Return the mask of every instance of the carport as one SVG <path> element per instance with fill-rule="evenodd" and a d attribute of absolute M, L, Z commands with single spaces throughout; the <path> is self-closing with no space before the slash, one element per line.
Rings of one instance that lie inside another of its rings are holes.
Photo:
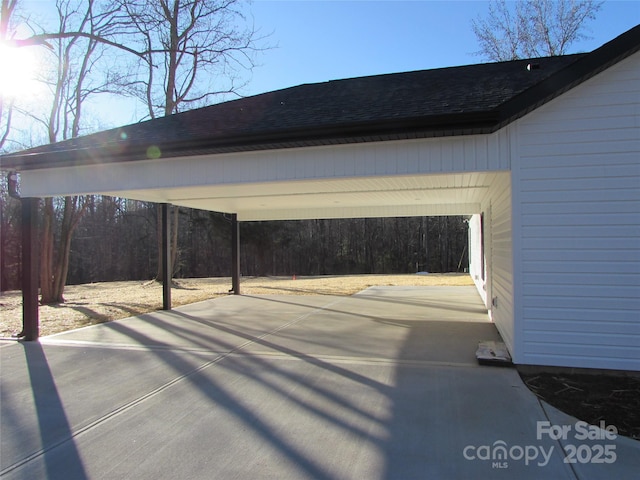
<path fill-rule="evenodd" d="M 592 260 L 588 251 L 607 247 L 602 231 L 620 245 L 631 248 L 635 226 L 617 206 L 621 190 L 631 199 L 637 124 L 635 112 L 620 112 L 624 126 L 604 126 L 600 120 L 580 123 L 585 110 L 604 117 L 633 98 L 634 66 L 638 29 L 633 29 L 591 53 L 364 77 L 297 86 L 122 127 L 1 157 L 3 168 L 19 172 L 19 192 L 25 205 L 24 268 L 25 338 L 37 338 L 37 276 L 30 258 L 36 254 L 34 199 L 62 195 L 105 194 L 164 204 L 165 234 L 168 229 L 167 204 L 218 211 L 230 215 L 234 222 L 234 247 L 238 246 L 238 221 L 438 215 L 470 215 L 470 272 L 484 304 L 516 363 L 618 368 L 638 366 L 629 335 L 615 333 L 616 321 L 633 333 L 634 298 L 632 288 L 621 291 L 613 275 L 600 275 L 603 293 L 592 303 L 605 310 L 611 309 L 609 291 L 623 292 L 625 300 L 615 321 L 599 324 L 585 310 L 581 290 L 584 276 L 576 265 L 581 262 L 596 270 L 604 263 Z M 581 224 L 582 250 L 566 252 L 576 240 L 567 223 L 578 221 L 571 212 L 579 211 L 581 223 L 588 217 L 589 193 L 607 164 L 584 165 L 583 180 L 572 182 L 574 171 L 584 159 L 580 146 L 591 137 L 602 151 L 601 157 L 617 156 L 624 172 L 600 188 L 613 214 L 631 223 L 618 230 L 607 228 L 608 214 L 597 218 L 604 223 L 595 229 Z M 165 241 L 164 307 L 170 309 L 168 245 Z M 589 347 L 596 338 L 593 327 L 609 336 L 593 356 Z M 239 253 L 235 247 L 233 290 L 239 294 Z M 553 137 L 554 143 L 545 148 L 546 129 L 566 127 L 566 131 Z M 592 97 L 590 88 L 605 102 L 599 110 L 582 104 Z M 570 323 L 561 323 L 565 303 L 574 311 Z M 608 105 L 612 88 L 623 92 L 615 105 Z M 629 143 L 608 141 L 611 128 Z M 563 199 L 564 188 L 575 189 L 569 202 Z M 629 183 L 608 187 L 629 176 Z M 585 335 L 575 335 L 575 324 Z"/>
<path fill-rule="evenodd" d="M 490 64 L 334 81 L 290 88 L 123 127 L 2 157 L 3 167 L 20 173 L 19 190 L 25 204 L 25 225 L 36 225 L 29 199 L 65 195 L 102 194 L 228 213 L 234 221 L 440 215 L 470 215 L 482 213 L 493 197 L 506 197 L 499 215 L 509 215 L 509 137 L 500 127 L 521 113 L 516 96 L 566 64 L 566 58 L 550 59 L 548 70 L 529 72 L 520 64 Z M 25 333 L 28 338 L 37 338 L 36 279 L 29 268 L 29 251 L 35 255 L 34 241 L 27 228 L 25 239 Z M 491 259 L 487 257 L 480 290 L 485 300 L 490 297 Z M 239 292 L 239 252 L 235 249 L 233 291 Z M 165 273 L 165 308 L 170 308 L 170 291 Z M 492 224 L 487 214 L 487 230 Z M 480 88 L 478 78 L 485 79 Z"/>
<path fill-rule="evenodd" d="M 149 160 L 133 163 L 59 167 L 54 169 L 28 170 L 21 173 L 21 189 L 23 197 L 97 193 L 162 203 L 165 238 L 168 238 L 168 204 L 230 213 L 232 219 L 233 245 L 233 291 L 239 294 L 239 222 L 262 220 L 293 220 L 323 218 L 354 218 L 394 216 L 469 215 L 481 213 L 481 203 L 496 185 L 509 183 L 508 172 L 487 171 L 426 174 L 418 174 L 421 168 L 446 164 L 469 148 L 473 150 L 489 148 L 484 138 L 470 137 L 443 147 L 442 140 L 399 142 L 361 146 L 319 147 L 271 152 L 229 154 L 207 157 Z M 301 164 L 313 171 L 342 169 L 352 170 L 350 174 L 324 178 L 321 173 L 311 173 L 309 179 L 299 179 Z M 170 272 L 168 244 L 165 240 L 164 271 Z M 399 167 L 405 172 L 393 175 L 382 172 Z M 170 292 L 165 290 L 165 309 L 170 309 Z M 412 165 L 397 166 L 399 155 Z M 351 176 L 359 169 L 369 169 L 370 173 Z M 35 212 L 30 218 L 34 229 L 36 220 Z M 22 199 L 28 212 L 29 199 Z M 196 180 L 198 184 L 188 185 L 189 180 Z M 385 161 L 374 162 L 378 155 Z M 135 183 L 138 189 L 131 189 L 130 183 Z M 114 189 L 116 182 L 120 184 L 120 190 Z M 169 284 L 168 275 L 165 275 L 165 285 Z"/>

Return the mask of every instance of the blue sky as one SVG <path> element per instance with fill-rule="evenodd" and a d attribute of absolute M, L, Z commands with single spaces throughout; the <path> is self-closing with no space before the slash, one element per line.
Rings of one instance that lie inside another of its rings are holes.
<path fill-rule="evenodd" d="M 483 62 L 482 58 L 474 54 L 479 48 L 470 26 L 471 20 L 488 12 L 488 1 L 378 1 L 366 0 L 352 1 L 330 0 L 317 1 L 297 0 L 254 0 L 251 9 L 254 24 L 265 34 L 271 34 L 267 42 L 275 46 L 259 56 L 259 64 L 248 78 L 249 83 L 240 93 L 244 95 L 251 95 L 307 83 L 321 82 L 336 79 L 469 64 Z M 574 46 L 572 51 L 590 51 L 640 23 L 640 0 L 605 1 L 595 21 L 589 23 L 591 39 Z M 93 103 L 100 129 L 122 125 L 137 121 L 144 116 L 146 109 L 135 106 L 134 101 L 110 98 Z M 53 13 L 53 0 L 20 0 L 25 7 L 40 16 Z"/>
<path fill-rule="evenodd" d="M 488 12 L 488 1 L 288 1 L 254 0 L 252 9 L 256 25 L 265 32 L 273 32 L 270 41 L 279 46 L 263 54 L 260 60 L 262 66 L 254 70 L 250 86 L 243 93 L 253 94 L 306 83 L 361 76 L 479 63 L 484 60 L 473 53 L 479 48 L 470 26 L 471 20 Z M 575 46 L 575 51 L 590 51 L 640 23 L 640 0 L 630 1 L 605 1 L 596 19 L 590 25 L 590 39 Z"/>

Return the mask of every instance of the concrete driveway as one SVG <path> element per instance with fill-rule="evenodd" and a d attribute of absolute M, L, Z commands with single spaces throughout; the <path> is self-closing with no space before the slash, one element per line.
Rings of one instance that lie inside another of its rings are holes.
<path fill-rule="evenodd" d="M 638 443 L 621 437 L 588 443 L 589 462 L 585 462 L 585 448 L 575 464 L 564 462 L 572 437 L 553 439 L 553 428 L 561 424 L 575 426 L 575 420 L 540 404 L 522 383 L 514 369 L 478 366 L 474 356 L 478 341 L 500 339 L 473 287 L 373 287 L 351 297 L 317 296 L 231 296 L 52 336 L 35 343 L 7 343 L 0 346 L 1 378 L 0 476 L 7 479 L 405 479 L 519 479 L 630 478 L 640 467 Z M 616 454 L 613 462 L 592 462 L 595 443 Z"/>

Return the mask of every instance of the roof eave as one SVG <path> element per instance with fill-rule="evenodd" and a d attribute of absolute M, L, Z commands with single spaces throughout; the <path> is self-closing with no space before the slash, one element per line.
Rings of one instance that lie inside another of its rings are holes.
<path fill-rule="evenodd" d="M 497 122 L 497 115 L 493 112 L 462 113 L 384 121 L 321 126 L 293 130 L 269 132 L 260 134 L 220 138 L 205 138 L 182 142 L 177 142 L 157 145 L 155 151 L 160 153 L 159 157 L 151 156 L 147 145 L 130 145 L 124 148 L 118 144 L 97 148 L 81 148 L 62 151 L 51 151 L 5 155 L 1 158 L 3 169 L 11 169 L 20 171 L 99 164 L 118 163 L 145 160 L 152 158 L 173 158 L 185 156 L 207 155 L 287 148 L 308 147 L 406 139 L 464 135 L 489 133 L 493 131 Z"/>
<path fill-rule="evenodd" d="M 497 124 L 498 129 L 509 124 L 561 95 L 635 53 L 640 50 L 640 26 L 636 26 L 608 43 L 576 60 L 575 62 L 506 102 L 498 110 L 499 120 Z"/>

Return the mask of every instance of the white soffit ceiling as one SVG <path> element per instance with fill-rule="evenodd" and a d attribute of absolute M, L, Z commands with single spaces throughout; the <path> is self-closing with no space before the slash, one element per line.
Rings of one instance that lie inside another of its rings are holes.
<path fill-rule="evenodd" d="M 499 179 L 508 179 L 508 172 L 487 172 L 451 174 L 346 178 L 296 181 L 168 188 L 164 189 L 115 192 L 111 195 L 147 201 L 164 202 L 187 207 L 229 213 L 237 213 L 240 220 L 276 220 L 320 218 L 345 218 L 391 216 L 454 215 L 479 213 L 482 198 L 486 195 L 491 184 Z"/>

